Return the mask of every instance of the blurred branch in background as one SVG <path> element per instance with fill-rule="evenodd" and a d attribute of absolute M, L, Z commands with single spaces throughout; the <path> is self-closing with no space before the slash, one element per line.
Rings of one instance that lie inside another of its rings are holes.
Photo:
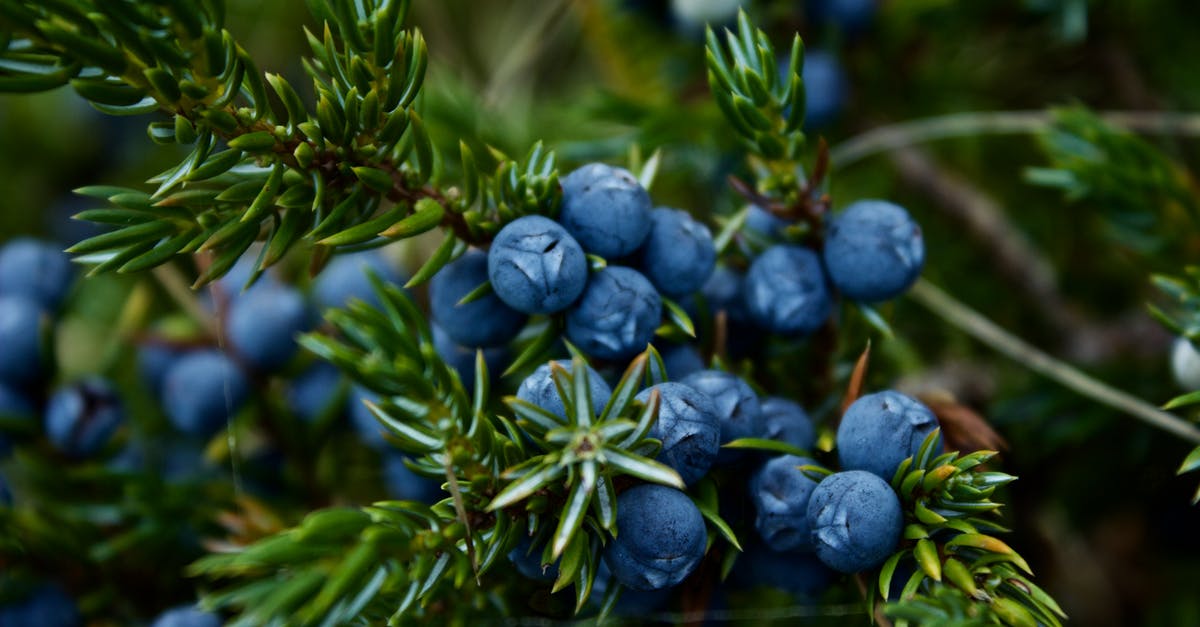
<path fill-rule="evenodd" d="M 1175 415 L 1163 411 L 1144 401 L 1093 378 L 1067 363 L 1053 357 L 1008 332 L 926 280 L 921 279 L 915 284 L 909 293 L 911 298 L 949 323 L 1028 368 L 1045 376 L 1085 396 L 1126 413 L 1133 417 L 1190 442 L 1200 444 L 1200 429 Z"/>
<path fill-rule="evenodd" d="M 966 112 L 913 120 L 877 127 L 840 143 L 831 150 L 831 162 L 835 167 L 843 168 L 871 156 L 918 144 L 958 137 L 972 137 L 988 135 L 1011 135 L 1034 134 L 1050 129 L 1055 121 L 1055 113 L 1048 111 L 1030 111 L 984 112 Z M 1101 119 L 1112 125 L 1139 133 L 1195 137 L 1200 135 L 1200 113 L 1139 111 L 1111 111 L 1098 113 Z"/>

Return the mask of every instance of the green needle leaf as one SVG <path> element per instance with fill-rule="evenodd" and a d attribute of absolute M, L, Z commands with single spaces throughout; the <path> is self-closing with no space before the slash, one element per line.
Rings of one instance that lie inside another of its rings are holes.
<path fill-rule="evenodd" d="M 612 446 L 605 446 L 603 452 L 603 460 L 610 467 L 625 473 L 649 482 L 670 486 L 682 490 L 686 487 L 678 473 L 673 469 L 663 464 L 625 451 Z"/>
<path fill-rule="evenodd" d="M 487 511 L 493 511 L 505 508 L 524 500 L 539 490 L 546 488 L 563 474 L 564 468 L 555 464 L 541 466 L 538 470 L 529 473 L 505 487 L 487 506 Z"/>
<path fill-rule="evenodd" d="M 597 464 L 591 460 L 587 460 L 579 465 L 579 482 L 572 488 L 571 493 L 561 517 L 552 542 L 552 557 L 556 559 L 561 556 L 581 525 L 587 510 L 595 487 L 597 472 Z"/>

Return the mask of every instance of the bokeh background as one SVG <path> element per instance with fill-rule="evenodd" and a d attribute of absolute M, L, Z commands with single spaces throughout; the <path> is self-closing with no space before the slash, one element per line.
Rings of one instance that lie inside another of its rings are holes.
<path fill-rule="evenodd" d="M 1030 179 L 1029 169 L 1055 167 L 1045 134 L 970 134 L 875 154 L 832 172 L 830 192 L 835 208 L 861 198 L 886 197 L 906 206 L 924 228 L 928 253 L 926 277 L 1017 335 L 1119 388 L 1159 405 L 1179 393 L 1167 360 L 1172 337 L 1146 314 L 1146 303 L 1160 300 L 1149 279 L 1153 273 L 1177 273 L 1200 253 L 1200 234 L 1159 187 L 1123 180 L 1119 164 L 1098 170 L 1119 192 L 1072 197 Z M 663 150 L 655 200 L 710 216 L 728 214 L 741 204 L 726 180 L 745 166 L 710 94 L 704 74 L 702 28 L 685 14 L 697 6 L 725 19 L 736 2 L 443 0 L 414 2 L 415 21 L 424 30 L 432 56 L 421 108 L 443 155 L 455 155 L 459 138 L 519 155 L 541 139 L 569 166 L 592 160 L 624 162 L 632 150 Z M 1010 541 L 1029 559 L 1041 582 L 1079 624 L 1200 625 L 1200 514 L 1190 503 L 1196 479 L 1174 474 L 1189 445 L 1046 380 L 970 339 L 903 298 L 885 310 L 897 338 L 877 342 L 870 385 L 945 390 L 989 421 L 1007 441 L 1002 468 L 1022 478 L 1006 491 Z M 741 3 L 783 49 L 794 31 L 802 34 L 808 51 L 830 55 L 839 71 L 838 87 L 809 97 L 837 97 L 829 119 L 809 130 L 833 147 L 870 129 L 913 119 L 975 111 L 1034 111 L 1079 106 L 1095 111 L 1200 111 L 1200 4 L 1178 0 L 883 0 L 860 25 L 814 19 L 814 3 L 760 0 Z M 105 118 L 67 89 L 42 95 L 0 98 L 0 241 L 28 233 L 69 245 L 95 232 L 69 216 L 91 205 L 70 190 L 99 182 L 137 186 L 181 154 L 147 140 L 145 118 Z M 98 371 L 113 372 L 136 412 L 158 413 L 133 374 L 133 348 L 145 330 L 175 307 L 153 276 L 94 277 L 78 284 L 56 331 L 60 380 Z M 307 16 L 295 0 L 230 0 L 229 26 L 263 70 L 281 73 L 302 88 Z M 1148 137 L 1152 149 L 1172 164 L 1173 186 L 1197 197 L 1192 173 L 1200 163 L 1200 140 L 1170 133 Z M 421 258 L 421 241 L 400 257 Z"/>

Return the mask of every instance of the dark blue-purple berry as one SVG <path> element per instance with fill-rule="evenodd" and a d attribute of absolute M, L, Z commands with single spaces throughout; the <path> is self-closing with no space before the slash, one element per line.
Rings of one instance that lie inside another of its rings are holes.
<path fill-rule="evenodd" d="M 567 313 L 566 335 L 568 339 L 588 355 L 603 359 L 625 359 L 644 350 L 653 338 L 662 317 L 662 301 L 654 286 L 642 275 L 635 270 L 626 267 L 610 266 L 593 275 L 581 299 Z"/>
<path fill-rule="evenodd" d="M 676 489 L 654 484 L 644 484 L 627 489 L 617 497 L 617 534 L 605 549 L 604 558 L 614 578 L 627 587 L 637 590 L 654 590 L 672 587 L 678 584 L 695 570 L 705 553 L 707 533 L 703 517 L 697 507 L 686 494 Z"/>
<path fill-rule="evenodd" d="M 430 280 L 429 290 L 431 318 L 455 343 L 468 348 L 500 346 L 511 341 L 525 324 L 527 316 L 507 305 L 493 292 L 467 303 L 459 305 L 459 301 L 488 280 L 487 254 L 478 250 L 470 250 L 461 257 L 443 268 Z"/>
<path fill-rule="evenodd" d="M 853 203 L 831 221 L 828 227 L 824 251 L 824 261 L 831 281 L 841 293 L 852 300 L 871 303 L 889 300 L 905 292 L 918 278 L 924 264 L 925 250 L 921 229 L 902 207 L 883 200 L 864 200 Z"/>
<path fill-rule="evenodd" d="M 660 402 L 657 419 L 650 430 L 650 436 L 661 441 L 663 445 L 656 459 L 676 470 L 686 484 L 691 485 L 704 476 L 713 465 L 720 451 L 721 427 L 712 401 L 707 395 L 681 383 L 665 382 L 644 390 L 636 396 L 636 400 L 643 403 L 648 402 L 651 392 L 658 390 Z"/>
<path fill-rule="evenodd" d="M 651 200 L 648 194 L 631 173 L 624 169 L 600 163 L 591 163 L 573 171 L 561 179 L 563 194 L 562 206 L 558 220 L 586 251 L 608 259 L 615 259 L 631 254 L 642 244 L 650 229 Z"/>
<path fill-rule="evenodd" d="M 898 497 L 887 482 L 866 471 L 852 470 L 830 475 L 821 481 L 810 495 L 807 516 L 816 555 L 825 564 L 836 571 L 849 574 L 869 570 L 881 564 L 895 549 L 899 541 L 903 524 L 903 515 Z"/>
<path fill-rule="evenodd" d="M 773 332 L 787 335 L 812 333 L 823 325 L 832 312 L 832 296 L 828 288 L 818 255 L 810 249 L 791 245 L 776 245 L 767 250 L 754 261 L 746 277 L 744 291 L 748 311 L 755 322 Z"/>
<path fill-rule="evenodd" d="M 663 295 L 676 298 L 695 292 L 705 284 L 715 267 L 716 251 L 711 233 L 707 227 L 694 219 L 685 211 L 667 208 L 656 208 L 651 213 L 651 225 L 649 233 L 639 250 L 639 269 Z"/>
<path fill-rule="evenodd" d="M 561 225 L 543 216 L 529 215 L 510 222 L 495 236 L 488 253 L 488 276 L 496 296 L 515 310 L 530 314 L 543 314 L 559 312 L 567 308 L 582 294 L 588 278 L 588 263 L 582 247 Z"/>
<path fill-rule="evenodd" d="M 47 438 L 60 451 L 71 457 L 86 457 L 97 453 L 113 436 L 125 421 L 125 409 L 113 386 L 108 381 L 98 378 L 89 378 L 59 389 L 50 398 L 45 409 L 45 426 Z"/>

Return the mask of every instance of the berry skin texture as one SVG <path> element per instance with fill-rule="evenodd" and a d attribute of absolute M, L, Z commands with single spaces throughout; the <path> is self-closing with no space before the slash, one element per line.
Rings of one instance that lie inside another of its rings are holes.
<path fill-rule="evenodd" d="M 215 614 L 203 611 L 192 605 L 186 606 L 179 606 L 165 611 L 156 618 L 150 627 L 220 627 L 222 620 Z"/>
<path fill-rule="evenodd" d="M 750 492 L 756 511 L 756 527 L 761 537 L 768 547 L 775 551 L 811 551 L 813 547 L 807 516 L 807 510 L 811 493 L 818 484 L 797 468 L 803 465 L 817 465 L 811 458 L 783 455 L 769 460 L 751 479 Z"/>
<path fill-rule="evenodd" d="M 246 375 L 225 355 L 216 351 L 201 351 L 182 356 L 167 372 L 163 385 L 163 402 L 165 411 L 172 424 L 180 431 L 191 436 L 207 438 L 219 431 L 247 400 L 250 390 Z"/>
<path fill-rule="evenodd" d="M 379 249 L 335 256 L 315 279 L 312 285 L 312 297 L 319 308 L 324 309 L 344 306 L 354 299 L 359 299 L 378 308 L 381 303 L 369 279 L 368 271 L 373 272 L 386 283 L 401 285 L 404 281 L 404 277 Z"/>
<path fill-rule="evenodd" d="M 488 276 L 496 295 L 514 310 L 529 314 L 547 314 L 565 310 L 582 294 L 588 278 L 588 264 L 582 247 L 561 225 L 543 216 L 532 215 L 518 218 L 501 229 L 493 241 L 488 253 Z"/>
<path fill-rule="evenodd" d="M 642 244 L 650 229 L 651 200 L 647 192 L 629 171 L 601 163 L 591 163 L 573 171 L 561 179 L 563 202 L 558 220 L 586 251 L 608 259 L 615 259 L 631 254 Z"/>
<path fill-rule="evenodd" d="M 662 441 L 662 448 L 658 454 L 657 460 L 676 470 L 687 485 L 693 484 L 705 475 L 714 463 L 720 450 L 720 425 L 711 399 L 706 395 L 680 383 L 669 382 L 655 385 L 639 393 L 634 399 L 643 403 L 647 403 L 652 390 L 657 390 L 661 396 L 657 419 L 651 428 L 650 436 Z"/>
<path fill-rule="evenodd" d="M 746 382 L 736 376 L 726 372 L 711 369 L 700 371 L 685 378 L 680 382 L 706 395 L 712 400 L 721 429 L 720 443 L 725 444 L 736 439 L 748 437 L 758 437 L 764 430 L 763 416 L 758 398 Z M 718 455 L 716 465 L 730 464 L 744 457 L 744 451 L 723 448 Z"/>
<path fill-rule="evenodd" d="M 921 229 L 903 208 L 890 202 L 878 200 L 864 200 L 853 203 L 831 221 L 828 227 L 824 251 L 824 259 L 831 281 L 841 293 L 852 300 L 869 303 L 885 301 L 902 294 L 917 280 L 924 264 L 925 250 Z"/>
<path fill-rule="evenodd" d="M 104 379 L 90 378 L 60 389 L 54 393 L 48 401 L 45 413 L 45 426 L 47 438 L 59 450 L 69 456 L 79 458 L 91 456 L 99 451 L 112 437 L 125 420 L 125 410 L 112 385 Z"/>
<path fill-rule="evenodd" d="M 745 279 L 744 295 L 751 318 L 767 330 L 784 335 L 809 334 L 820 328 L 832 313 L 832 299 L 817 253 L 801 246 L 777 245 L 768 249 L 754 261 Z"/>
<path fill-rule="evenodd" d="M 765 428 L 762 437 L 787 443 L 810 452 L 815 443 L 816 437 L 815 429 L 810 418 L 800 405 L 790 400 L 777 397 L 769 397 L 761 400 Z"/>
<path fill-rule="evenodd" d="M 662 316 L 662 300 L 652 284 L 637 271 L 626 267 L 610 266 L 593 275 L 581 299 L 567 314 L 566 333 L 568 339 L 588 355 L 603 359 L 624 359 L 642 351 L 653 338 Z"/>
<path fill-rule="evenodd" d="M 0 294 L 25 296 L 50 312 L 57 309 L 66 297 L 75 274 L 69 257 L 54 244 L 22 236 L 10 241 L 0 248 Z"/>
<path fill-rule="evenodd" d="M 41 325 L 43 312 L 36 302 L 21 296 L 0 296 L 0 348 L 0 381 L 19 386 L 33 382 L 41 378 L 45 365 L 41 343 Z"/>
<path fill-rule="evenodd" d="M 847 574 L 861 572 L 878 566 L 890 555 L 899 542 L 903 521 L 903 515 L 898 497 L 886 481 L 868 472 L 852 470 L 831 475 L 820 482 L 810 495 L 807 515 L 816 556 L 826 565 L 839 572 Z"/>
<path fill-rule="evenodd" d="M 488 267 L 487 254 L 479 250 L 470 250 L 461 257 L 443 268 L 430 280 L 429 289 L 431 317 L 455 343 L 468 348 L 501 346 L 512 340 L 527 321 L 526 315 L 509 307 L 493 292 L 466 304 L 457 305 L 458 301 L 488 280 Z"/>
<path fill-rule="evenodd" d="M 716 251 L 710 230 L 703 224 L 693 219 L 689 213 L 682 210 L 658 207 L 651 212 L 651 225 L 649 233 L 640 250 L 639 269 L 663 295 L 676 298 L 695 292 L 703 286 L 715 268 Z"/>
<path fill-rule="evenodd" d="M 868 471 L 887 481 L 891 480 L 897 468 L 904 459 L 916 455 L 925 438 L 939 427 L 935 414 L 917 400 L 896 391 L 883 391 L 860 397 L 846 411 L 839 425 L 836 438 L 839 461 L 843 469 Z"/>
<path fill-rule="evenodd" d="M 566 419 L 565 408 L 553 379 L 550 364 L 543 364 L 521 382 L 516 395 L 518 399 L 528 402 L 561 418 Z M 601 414 L 611 395 L 611 389 L 607 382 L 593 369 L 588 366 L 588 383 L 594 416 Z M 556 362 L 564 367 L 568 372 L 573 374 L 572 363 L 566 360 L 560 360 Z"/>
<path fill-rule="evenodd" d="M 642 484 L 622 492 L 617 499 L 617 534 L 605 550 L 604 558 L 613 576 L 623 585 L 636 590 L 655 590 L 675 586 L 695 570 L 704 556 L 706 545 L 706 527 L 700 511 L 686 494 L 676 489 L 654 484 Z"/>
<path fill-rule="evenodd" d="M 285 366 L 298 351 L 297 336 L 313 327 L 316 320 L 314 313 L 300 292 L 289 287 L 274 286 L 247 292 L 231 304 L 228 319 L 228 338 L 233 349 L 250 367 L 263 372 L 274 372 Z"/>

